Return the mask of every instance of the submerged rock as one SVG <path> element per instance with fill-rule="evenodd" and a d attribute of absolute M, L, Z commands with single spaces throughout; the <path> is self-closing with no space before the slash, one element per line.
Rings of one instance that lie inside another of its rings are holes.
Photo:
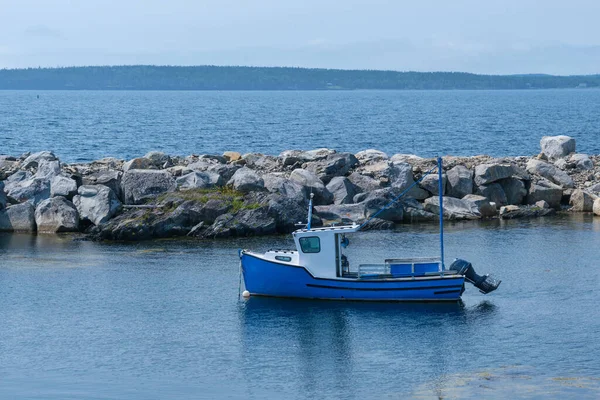
<path fill-rule="evenodd" d="M 501 207 L 499 215 L 501 219 L 508 219 L 531 218 L 545 216 L 554 214 L 557 212 L 551 208 L 542 208 L 534 205 L 524 206 L 519 206 L 509 205 L 511 206 Z"/>

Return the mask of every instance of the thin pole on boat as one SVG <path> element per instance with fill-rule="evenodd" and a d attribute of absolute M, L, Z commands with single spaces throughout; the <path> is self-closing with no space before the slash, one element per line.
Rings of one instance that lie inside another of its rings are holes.
<path fill-rule="evenodd" d="M 307 227 L 307 231 L 311 229 L 312 216 L 313 202 L 314 193 L 311 192 L 310 195 L 310 199 L 308 209 L 308 219 L 306 227 Z"/>
<path fill-rule="evenodd" d="M 442 157 L 438 157 L 437 164 L 438 162 L 438 180 L 439 202 L 439 211 L 440 233 L 440 241 L 441 263 L 441 268 L 443 272 L 445 270 L 444 259 L 444 231 L 443 208 L 443 184 L 442 175 L 443 171 L 442 164 Z"/>

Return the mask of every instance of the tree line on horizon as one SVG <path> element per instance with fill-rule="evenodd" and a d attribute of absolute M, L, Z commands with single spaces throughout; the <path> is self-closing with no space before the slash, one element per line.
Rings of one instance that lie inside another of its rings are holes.
<path fill-rule="evenodd" d="M 159 66 L 140 65 L 136 66 L 101 66 L 46 68 L 0 69 L 0 90 L 283 90 L 390 89 L 403 90 L 534 89 L 600 87 L 600 75 L 560 76 L 537 74 L 511 75 L 482 75 L 460 72 L 407 72 L 372 70 L 349 70 L 282 67 L 202 66 Z"/>

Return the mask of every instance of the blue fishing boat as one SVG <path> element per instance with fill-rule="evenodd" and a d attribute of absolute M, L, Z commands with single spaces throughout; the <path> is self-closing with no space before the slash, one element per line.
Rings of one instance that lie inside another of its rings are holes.
<path fill-rule="evenodd" d="M 310 199 L 306 226 L 292 233 L 296 250 L 270 250 L 261 254 L 246 250 L 240 250 L 241 268 L 245 286 L 244 296 L 267 296 L 293 298 L 366 301 L 458 301 L 465 289 L 464 284 L 466 280 L 485 294 L 494 291 L 501 282 L 489 275 L 478 276 L 469 262 L 457 259 L 447 269 L 444 263 L 442 175 L 442 159 L 438 158 L 437 166 L 428 171 L 424 175 L 361 225 L 354 225 L 312 228 L 312 194 Z M 376 263 L 351 266 L 344 252 L 349 243 L 348 237 L 359 232 L 368 222 L 397 201 L 428 174 L 438 170 L 440 187 L 440 256 L 427 258 L 391 258 Z"/>

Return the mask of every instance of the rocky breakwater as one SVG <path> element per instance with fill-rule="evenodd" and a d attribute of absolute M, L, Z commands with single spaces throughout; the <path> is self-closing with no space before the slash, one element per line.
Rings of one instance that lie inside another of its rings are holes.
<path fill-rule="evenodd" d="M 106 158 L 89 163 L 65 164 L 49 151 L 15 157 L 0 155 L 0 231 L 56 233 L 65 232 L 83 232 L 93 239 L 138 240 L 162 237 L 191 236 L 206 238 L 286 233 L 295 229 L 297 224 L 305 221 L 309 195 L 314 194 L 313 226 L 362 222 L 412 185 L 436 164 L 436 160 L 401 154 L 390 156 L 379 150 L 367 150 L 354 154 L 337 152 L 328 148 L 308 151 L 289 150 L 275 156 L 252 153 L 243 155 L 229 151 L 221 155 L 194 155 L 176 158 L 157 151 L 128 161 Z M 542 138 L 540 154 L 532 157 L 493 158 L 486 156 L 462 157 L 444 156 L 443 187 L 443 216 L 449 220 L 496 218 L 506 219 L 543 216 L 563 211 L 600 213 L 600 157 L 576 153 L 575 139 L 564 136 Z M 437 173 L 426 176 L 399 201 L 393 203 L 368 224 L 368 229 L 387 229 L 399 224 L 437 220 L 439 213 L 439 185 Z"/>

